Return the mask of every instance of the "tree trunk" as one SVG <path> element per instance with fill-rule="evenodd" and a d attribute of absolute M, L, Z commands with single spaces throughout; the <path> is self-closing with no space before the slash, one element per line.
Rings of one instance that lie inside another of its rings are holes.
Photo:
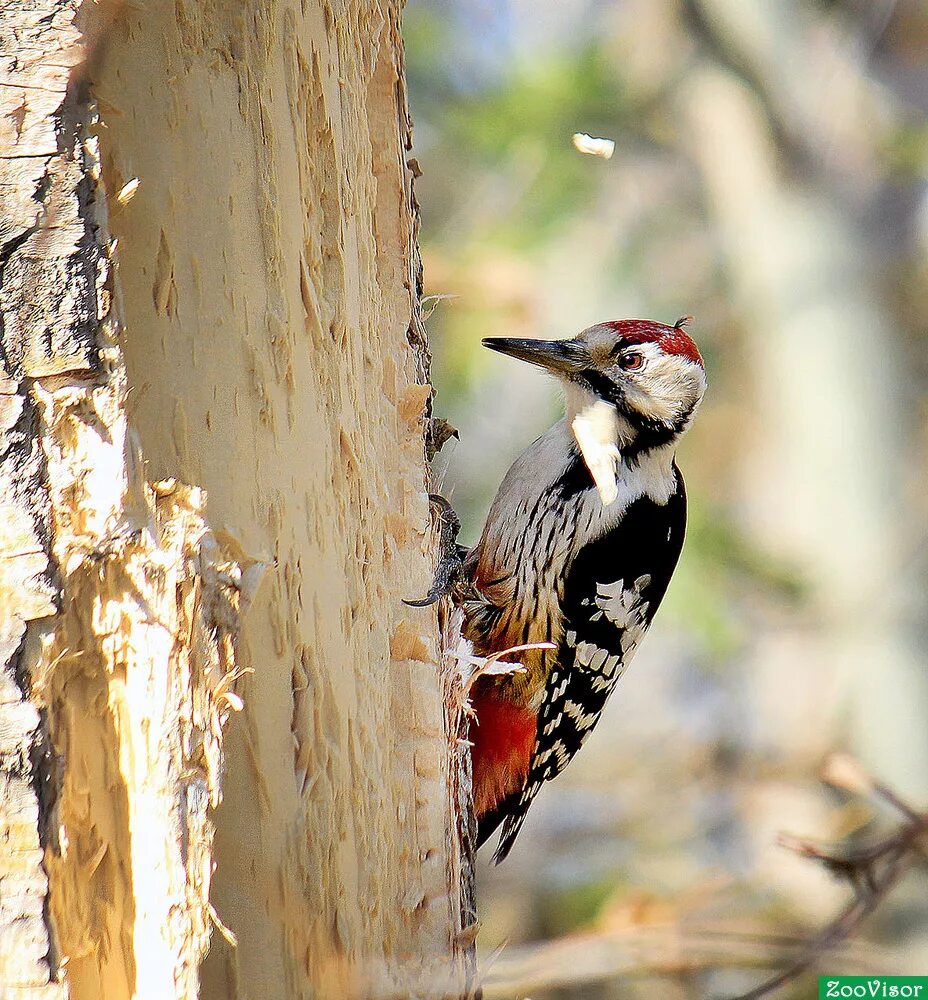
<path fill-rule="evenodd" d="M 460 744 L 453 625 L 401 602 L 425 593 L 437 554 L 428 501 L 428 348 L 418 311 L 418 255 L 398 3 L 312 2 L 95 4 L 64 0 L 0 1 L 0 147 L 0 310 L 3 354 L 0 747 L 0 997 L 259 997 L 460 995 L 468 989 L 469 864 L 459 802 L 467 800 L 468 762 Z"/>

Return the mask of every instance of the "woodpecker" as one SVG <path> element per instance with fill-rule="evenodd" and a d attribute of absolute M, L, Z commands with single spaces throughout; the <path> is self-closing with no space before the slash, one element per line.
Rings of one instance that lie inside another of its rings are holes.
<path fill-rule="evenodd" d="M 554 644 L 549 648 L 513 654 L 525 669 L 520 673 L 478 675 L 471 692 L 474 715 L 470 728 L 478 848 L 502 825 L 494 861 L 505 859 L 542 784 L 560 773 L 592 732 L 614 687 L 643 638 L 666 591 L 683 545 L 686 516 L 685 485 L 675 461 L 676 444 L 691 422 L 706 387 L 703 359 L 684 327 L 688 317 L 671 326 L 641 319 L 605 322 L 586 329 L 573 339 L 550 341 L 503 338 L 483 339 L 485 347 L 544 369 L 560 381 L 566 398 L 566 415 L 518 456 L 499 488 L 478 542 L 463 558 L 462 574 L 468 583 L 463 631 L 477 655 L 485 657 L 524 644 Z"/>

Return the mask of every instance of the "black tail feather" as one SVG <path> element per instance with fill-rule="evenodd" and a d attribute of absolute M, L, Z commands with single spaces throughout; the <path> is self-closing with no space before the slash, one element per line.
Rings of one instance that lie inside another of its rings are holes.
<path fill-rule="evenodd" d="M 497 847 L 493 857 L 494 864 L 499 864 L 507 857 L 520 831 L 526 815 L 528 807 L 531 803 L 531 799 L 526 802 L 520 802 L 516 809 L 506 817 Z"/>
<path fill-rule="evenodd" d="M 475 845 L 475 849 L 479 849 L 495 832 L 506 817 L 509 811 L 507 807 L 513 805 L 515 796 L 511 796 L 502 802 L 498 808 L 484 814 L 477 822 L 477 833 Z"/>
<path fill-rule="evenodd" d="M 531 800 L 523 803 L 521 791 L 502 799 L 496 808 L 484 814 L 477 822 L 477 833 L 475 849 L 479 849 L 496 831 L 502 823 L 503 829 L 499 843 L 493 857 L 494 864 L 498 864 L 506 858 L 510 851 L 521 827 Z"/>

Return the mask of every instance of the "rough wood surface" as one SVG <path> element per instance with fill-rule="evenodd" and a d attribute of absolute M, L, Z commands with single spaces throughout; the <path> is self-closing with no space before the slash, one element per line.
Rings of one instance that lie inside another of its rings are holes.
<path fill-rule="evenodd" d="M 44 749 L 38 706 L 29 698 L 28 677 L 21 658 L 28 631 L 54 613 L 59 589 L 50 565 L 50 512 L 35 402 L 30 390 L 33 381 L 94 365 L 89 338 L 96 317 L 87 313 L 87 300 L 93 289 L 91 256 L 79 260 L 74 246 L 81 233 L 77 189 L 83 171 L 73 162 L 74 134 L 59 113 L 64 99 L 69 69 L 77 55 L 77 36 L 61 3 L 39 1 L 31 3 L 0 2 L 0 344 L 3 369 L 0 380 L 0 844 L 0 997 L 37 998 L 63 997 L 65 990 L 54 981 L 54 958 L 45 918 L 47 883 L 42 865 L 43 809 L 40 793 Z"/>
<path fill-rule="evenodd" d="M 17 814 L 22 883 L 0 869 L 0 982 L 18 960 L 22 984 L 75 997 L 159 997 L 458 996 L 467 990 L 472 896 L 456 807 L 467 798 L 466 756 L 450 727 L 455 684 L 434 613 L 402 605 L 427 589 L 434 559 L 423 427 L 430 408 L 427 341 L 418 316 L 419 269 L 398 3 L 87 3 L 32 0 L 0 7 L 0 53 L 13 87 L 2 88 L 4 164 L 0 299 L 4 326 L 7 451 L 2 594 L 11 667 L 0 711 L 1 824 Z M 225 801 L 215 814 L 215 854 L 208 810 L 218 804 L 222 753 Z M 245 708 L 222 742 L 222 723 L 242 697 Z M 48 962 L 47 907 L 58 939 Z M 201 969 L 211 922 L 221 928 Z M 240 598 L 254 594 L 254 605 L 239 621 Z M 8 925 L 30 942 L 14 950 Z M 47 901 L 39 835 L 52 888 Z"/>
<path fill-rule="evenodd" d="M 202 491 L 172 483 L 148 484 L 125 410 L 126 381 L 106 214 L 87 90 L 73 71 L 86 55 L 75 22 L 77 4 L 37 2 L 3 6 L 0 36 L 3 41 L 3 248 L 0 299 L 4 372 L 3 573 L 0 584 L 5 672 L 0 740 L 0 825 L 8 841 L 0 863 L 0 991 L 11 996 L 195 997 L 200 963 L 208 942 L 212 829 L 207 810 L 218 805 L 222 723 L 237 704 L 231 688 L 241 592 L 248 582 L 205 527 Z"/>

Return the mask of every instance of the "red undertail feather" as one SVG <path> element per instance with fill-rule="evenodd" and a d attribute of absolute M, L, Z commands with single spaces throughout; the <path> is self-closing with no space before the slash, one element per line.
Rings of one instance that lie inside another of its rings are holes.
<path fill-rule="evenodd" d="M 500 698 L 492 685 L 478 680 L 470 697 L 477 717 L 470 725 L 470 739 L 473 745 L 472 754 L 474 808 L 478 819 L 491 811 L 506 797 L 524 786 L 527 780 L 536 734 L 536 714 L 527 708 Z"/>

